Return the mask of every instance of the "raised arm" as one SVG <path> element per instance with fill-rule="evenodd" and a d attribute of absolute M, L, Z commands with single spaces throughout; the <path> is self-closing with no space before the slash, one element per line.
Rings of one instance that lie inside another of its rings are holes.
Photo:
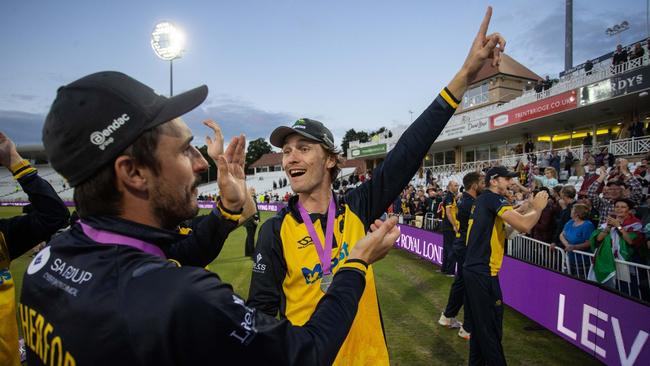
<path fill-rule="evenodd" d="M 492 59 L 492 65 L 498 65 L 505 46 L 505 40 L 497 33 L 486 35 L 492 13 L 492 8 L 488 7 L 478 32 L 470 48 L 469 53 L 463 65 L 453 78 L 429 106 L 409 127 L 400 138 L 395 146 L 388 154 L 384 162 L 373 171 L 373 178 L 350 193 L 345 199 L 355 213 L 360 216 L 367 226 L 382 214 L 393 200 L 405 187 L 417 171 L 426 153 L 437 138 L 455 111 L 469 85 L 483 65 L 487 59 Z"/>
<path fill-rule="evenodd" d="M 501 216 L 505 222 L 520 232 L 529 232 L 535 225 L 538 221 L 545 206 L 546 206 L 548 199 L 548 193 L 544 191 L 540 191 L 535 196 L 532 202 L 532 209 L 523 215 L 515 210 L 510 210 L 503 212 Z"/>

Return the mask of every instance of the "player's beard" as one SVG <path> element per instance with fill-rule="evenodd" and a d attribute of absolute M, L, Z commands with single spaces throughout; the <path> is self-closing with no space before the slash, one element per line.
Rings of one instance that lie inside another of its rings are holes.
<path fill-rule="evenodd" d="M 199 209 L 197 203 L 197 199 L 194 191 L 200 182 L 199 177 L 196 176 L 194 182 L 189 186 L 183 189 L 166 184 L 161 181 L 160 184 L 155 185 L 149 196 L 153 213 L 160 223 L 161 227 L 172 230 L 181 222 L 195 217 Z"/>

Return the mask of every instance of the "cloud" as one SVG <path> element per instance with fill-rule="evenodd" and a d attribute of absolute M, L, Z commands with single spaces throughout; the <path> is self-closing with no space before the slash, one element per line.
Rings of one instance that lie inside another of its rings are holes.
<path fill-rule="evenodd" d="M 10 97 L 17 100 L 22 101 L 33 101 L 37 99 L 39 97 L 35 95 L 19 94 L 11 94 Z"/>
<path fill-rule="evenodd" d="M 12 139 L 17 145 L 34 144 L 41 144 L 41 139 L 42 127 L 44 122 L 45 116 L 42 114 L 14 111 L 0 110 L 0 130 Z"/>
<path fill-rule="evenodd" d="M 197 144 L 202 144 L 202 139 L 206 135 L 211 132 L 201 123 L 206 119 L 212 119 L 220 125 L 226 141 L 233 137 L 242 133 L 246 135 L 247 140 L 251 140 L 262 137 L 268 140 L 272 130 L 281 125 L 287 125 L 298 118 L 289 113 L 268 111 L 263 110 L 251 104 L 228 95 L 218 95 L 205 101 L 202 106 L 189 113 L 183 118 L 192 130 L 196 136 L 201 138 Z"/>
<path fill-rule="evenodd" d="M 510 43 L 506 50 L 512 57 L 542 76 L 546 74 L 556 75 L 564 69 L 565 15 L 565 10 L 563 6 L 555 6 L 548 14 L 541 16 L 536 22 L 534 14 L 529 14 L 525 17 L 530 19 L 529 26 L 526 31 L 518 34 Z M 633 26 L 622 35 L 622 43 L 628 43 L 642 39 L 645 31 L 645 15 L 630 9 L 600 11 L 584 6 L 574 6 L 573 17 L 573 65 L 581 64 L 587 59 L 592 59 L 612 51 L 616 43 L 616 39 L 605 34 L 605 29 L 627 19 Z"/>

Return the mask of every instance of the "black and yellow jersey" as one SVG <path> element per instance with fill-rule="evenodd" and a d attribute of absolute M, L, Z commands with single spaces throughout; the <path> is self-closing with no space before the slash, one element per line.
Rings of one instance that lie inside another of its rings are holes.
<path fill-rule="evenodd" d="M 454 219 L 457 219 L 457 213 L 458 211 L 456 198 L 456 194 L 450 191 L 446 191 L 445 196 L 442 203 L 443 207 L 442 214 L 443 223 L 442 221 L 442 230 L 453 230 L 453 226 L 450 220 L 447 216 L 446 209 L 449 208 Z"/>
<path fill-rule="evenodd" d="M 263 224 L 260 230 L 255 255 L 248 304 L 272 316 L 279 315 L 296 325 L 305 324 L 324 295 L 320 288 L 322 270 L 319 258 L 306 228 L 296 207 L 298 196 L 290 198 L 288 206 Z M 337 205 L 334 229 L 334 242 L 331 255 L 332 272 L 336 273 L 355 245 L 366 233 L 371 223 L 382 215 L 404 188 L 417 171 L 423 158 L 455 110 L 458 101 L 445 89 L 405 132 L 383 162 L 373 172 L 372 178 L 345 195 L 344 203 Z M 346 365 L 389 365 L 389 358 L 382 326 L 372 266 L 366 273 L 366 285 L 354 323 L 336 359 L 335 364 Z M 321 241 L 323 243 L 327 216 L 318 214 L 309 215 Z"/>
<path fill-rule="evenodd" d="M 505 212 L 513 209 L 512 205 L 508 202 L 506 198 L 489 190 L 485 190 L 478 197 L 473 207 L 470 219 L 468 224 L 467 245 L 467 249 L 464 268 L 477 273 L 493 276 L 497 276 L 502 264 L 506 235 L 505 224 L 501 216 Z"/>
<path fill-rule="evenodd" d="M 50 184 L 39 176 L 34 168 L 25 160 L 24 160 L 14 166 L 10 167 L 12 174 L 29 198 L 33 209 L 31 213 L 10 218 L 0 220 L 0 364 L 9 366 L 20 365 L 18 334 L 18 326 L 16 322 L 14 279 L 10 270 L 10 262 L 41 242 L 46 240 L 58 230 L 66 225 L 69 217 L 69 211 Z"/>
<path fill-rule="evenodd" d="M 457 241 L 459 241 L 461 246 L 465 247 L 470 216 L 471 216 L 471 210 L 475 202 L 475 198 L 468 193 L 463 191 L 461 198 L 458 202 L 457 209 L 457 218 L 459 225 L 459 235 Z"/>

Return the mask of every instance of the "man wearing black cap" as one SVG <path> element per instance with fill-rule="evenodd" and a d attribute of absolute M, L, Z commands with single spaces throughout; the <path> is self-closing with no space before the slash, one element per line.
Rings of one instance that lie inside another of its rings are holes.
<path fill-rule="evenodd" d="M 331 290 L 304 327 L 295 327 L 285 320 L 279 321 L 250 307 L 214 274 L 199 267 L 236 226 L 247 196 L 243 167 L 245 141 L 243 136 L 233 138 L 225 153 L 217 157 L 218 183 L 221 195 L 215 210 L 201 220 L 188 238 L 174 231 L 181 221 L 194 217 L 198 211 L 196 184 L 209 164 L 191 143 L 192 133 L 179 117 L 202 103 L 207 96 L 207 87 L 203 86 L 171 98 L 156 95 L 149 87 L 121 73 L 102 72 L 87 76 L 59 89 L 43 128 L 43 142 L 52 166 L 75 187 L 74 197 L 80 221 L 68 231 L 58 236 L 34 258 L 26 271 L 19 313 L 30 365 L 200 365 L 214 358 L 216 349 L 221 361 L 245 364 L 327 364 L 332 362 L 351 325 L 365 285 L 366 265 L 384 257 L 399 234 L 394 221 L 374 223 L 375 232 L 361 239 L 333 281 Z M 208 149 L 214 142 L 208 137 Z"/>
<path fill-rule="evenodd" d="M 463 274 L 466 288 L 465 311 L 471 320 L 472 330 L 470 341 L 469 365 L 506 365 L 505 357 L 501 343 L 502 334 L 503 306 L 498 274 L 503 260 L 506 235 L 505 222 L 520 232 L 529 232 L 537 222 L 548 200 L 548 192 L 541 191 L 533 198 L 530 211 L 524 214 L 517 212 L 504 196 L 512 180 L 518 173 L 508 171 L 503 165 L 488 169 L 485 179 L 487 189 L 476 199 L 468 225 L 466 254 Z"/>
<path fill-rule="evenodd" d="M 335 147 L 332 133 L 320 122 L 304 118 L 295 122 L 292 127 L 279 127 L 271 134 L 270 143 L 283 150 L 283 168 L 296 195 L 290 199 L 287 207 L 265 222 L 260 230 L 255 256 L 248 303 L 273 316 L 279 315 L 298 325 L 305 323 L 328 290 L 331 279 L 372 222 L 381 216 L 413 177 L 430 147 L 454 112 L 468 85 L 489 57 L 494 56 L 493 65 L 498 64 L 505 42 L 499 34 L 486 35 L 492 8 L 488 10 L 463 67 L 436 99 L 413 123 L 404 133 L 381 165 L 373 171 L 371 180 L 367 180 L 345 196 L 344 204 L 340 204 L 331 187 L 342 161 L 339 151 Z M 346 365 L 387 365 L 389 361 L 388 352 L 381 322 L 373 272 L 369 267 L 366 290 L 359 305 L 360 310 L 349 334 L 337 357 L 335 364 Z"/>

